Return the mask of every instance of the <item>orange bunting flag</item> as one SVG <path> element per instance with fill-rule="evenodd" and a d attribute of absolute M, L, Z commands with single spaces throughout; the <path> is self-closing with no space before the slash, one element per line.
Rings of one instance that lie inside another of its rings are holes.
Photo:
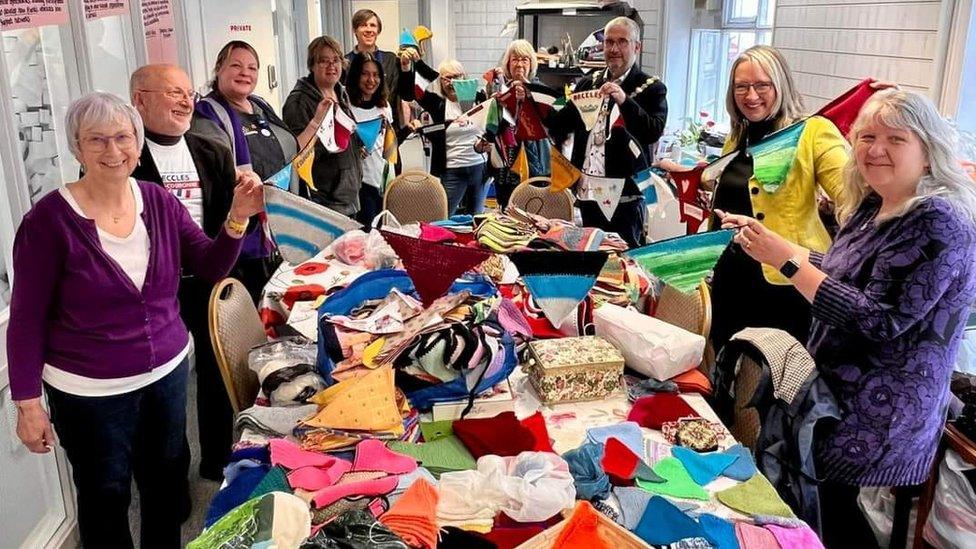
<path fill-rule="evenodd" d="M 549 190 L 553 193 L 557 193 L 569 188 L 583 175 L 567 158 L 562 155 L 557 147 L 550 145 L 551 171 L 551 182 Z"/>

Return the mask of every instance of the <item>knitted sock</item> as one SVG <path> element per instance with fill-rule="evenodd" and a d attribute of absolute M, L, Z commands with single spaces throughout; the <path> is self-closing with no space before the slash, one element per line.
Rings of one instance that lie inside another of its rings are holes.
<path fill-rule="evenodd" d="M 672 455 L 680 460 L 695 482 L 702 486 L 706 485 L 716 479 L 730 465 L 737 460 L 737 456 L 720 453 L 699 453 L 685 447 L 675 446 L 672 450 Z"/>

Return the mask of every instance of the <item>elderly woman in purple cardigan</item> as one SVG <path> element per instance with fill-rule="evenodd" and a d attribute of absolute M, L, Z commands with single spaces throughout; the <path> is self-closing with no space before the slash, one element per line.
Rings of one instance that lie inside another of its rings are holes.
<path fill-rule="evenodd" d="M 142 119 L 133 107 L 114 95 L 95 91 L 70 104 L 65 122 L 68 142 L 86 175 L 41 198 L 22 219 L 13 245 L 13 285 L 7 341 L 11 393 L 17 407 L 17 435 L 31 452 L 46 453 L 59 442 L 70 461 L 77 496 L 80 537 L 84 547 L 133 547 L 127 516 L 133 475 L 140 493 L 143 547 L 179 547 L 188 462 L 184 461 L 189 334 L 179 315 L 177 292 L 182 268 L 213 282 L 225 276 L 237 260 L 248 219 L 263 209 L 262 186 L 256 178 L 242 179 L 235 189 L 224 229 L 211 240 L 174 196 L 160 186 L 130 178 L 139 160 L 144 138 Z M 41 403 L 42 386 L 47 394 L 50 418 Z"/>
<path fill-rule="evenodd" d="M 734 239 L 753 259 L 780 269 L 811 304 L 814 318 L 807 347 L 839 403 L 842 414 L 839 424 L 816 441 L 817 472 L 826 478 L 820 489 L 824 541 L 828 547 L 877 545 L 855 501 L 861 486 L 905 486 L 923 483 L 931 469 L 947 409 L 950 376 L 976 290 L 976 189 L 954 156 L 955 133 L 939 115 L 931 101 L 919 94 L 892 89 L 877 93 L 865 105 L 850 131 L 854 151 L 846 173 L 846 202 L 837 209 L 842 226 L 832 247 L 822 255 L 788 242 L 749 217 L 721 214 L 723 227 L 738 229 Z"/>

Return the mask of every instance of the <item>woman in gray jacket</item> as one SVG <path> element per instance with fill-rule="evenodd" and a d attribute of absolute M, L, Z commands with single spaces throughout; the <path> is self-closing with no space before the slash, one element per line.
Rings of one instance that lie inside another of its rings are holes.
<path fill-rule="evenodd" d="M 338 41 L 328 36 L 319 36 L 308 45 L 307 64 L 310 74 L 298 80 L 283 106 L 283 121 L 297 136 L 300 146 L 304 147 L 315 135 L 316 129 L 334 104 L 352 118 L 348 95 L 340 81 L 345 62 Z M 359 190 L 362 180 L 362 162 L 359 153 L 358 139 L 354 134 L 348 147 L 340 153 L 331 153 L 320 143 L 316 144 L 312 173 L 316 189 L 309 189 L 302 185 L 302 195 L 318 203 L 349 216 L 354 216 L 359 210 Z"/>

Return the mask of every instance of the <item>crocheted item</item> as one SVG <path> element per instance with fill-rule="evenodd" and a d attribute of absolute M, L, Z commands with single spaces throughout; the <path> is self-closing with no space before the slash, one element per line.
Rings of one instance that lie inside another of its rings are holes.
<path fill-rule="evenodd" d="M 763 475 L 757 474 L 745 482 L 714 494 L 720 502 L 735 510 L 748 515 L 771 515 L 795 518 L 795 514 L 782 500 L 775 489 Z"/>
<path fill-rule="evenodd" d="M 344 233 L 362 227 L 359 223 L 335 211 L 272 185 L 267 185 L 263 187 L 265 206 L 269 227 L 283 259 L 293 264 L 299 264 L 315 255 Z"/>
<path fill-rule="evenodd" d="M 453 435 L 453 430 L 452 428 L 453 420 L 440 420 L 442 421 L 422 422 L 418 425 L 421 431 L 425 442 L 430 442 Z"/>
<path fill-rule="evenodd" d="M 635 534 L 648 543 L 654 545 L 670 544 L 686 538 L 706 537 L 706 532 L 697 522 L 668 501 L 659 496 L 655 496 L 650 499 L 638 524 L 634 530 Z"/>
<path fill-rule="evenodd" d="M 693 419 L 681 421 L 675 435 L 675 443 L 680 446 L 685 446 L 698 452 L 705 452 L 717 449 L 719 440 L 718 431 L 713 427 L 712 423 L 706 420 Z"/>
<path fill-rule="evenodd" d="M 531 432 L 535 442 L 532 450 L 543 452 L 550 452 L 554 453 L 546 425 L 544 416 L 540 411 L 521 420 L 520 424 Z"/>
<path fill-rule="evenodd" d="M 682 292 L 689 293 L 698 287 L 703 279 L 712 271 L 720 256 L 731 241 L 734 231 L 730 230 L 721 230 L 668 239 L 627 251 L 625 255 L 631 258 L 648 273 L 653 275 Z"/>
<path fill-rule="evenodd" d="M 635 483 L 641 488 L 657 494 L 681 498 L 705 500 L 709 500 L 709 494 L 693 480 L 680 461 L 672 457 L 668 457 L 654 465 L 653 470 L 657 475 L 663 478 L 665 482 L 647 482 L 638 478 Z"/>
<path fill-rule="evenodd" d="M 388 231 L 381 230 L 383 236 L 403 262 L 404 266 L 425 306 L 432 304 L 436 299 L 446 294 L 450 287 L 459 276 L 477 266 L 490 257 L 490 253 L 484 250 L 427 241 Z"/>
<path fill-rule="evenodd" d="M 666 393 L 656 393 L 641 398 L 636 401 L 628 415 L 627 419 L 647 428 L 660 430 L 665 422 L 674 421 L 687 417 L 699 417 L 698 413 L 678 394 Z"/>
<path fill-rule="evenodd" d="M 830 102 L 819 110 L 817 114 L 831 120 L 838 129 L 841 135 L 847 136 L 850 128 L 864 104 L 877 90 L 870 85 L 874 80 L 869 78 L 862 81 Z"/>
<path fill-rule="evenodd" d="M 396 475 L 377 476 L 384 473 L 366 472 L 347 473 L 335 485 L 327 487 L 315 492 L 312 501 L 314 507 L 325 507 L 341 499 L 356 496 L 382 496 L 390 493 L 397 487 L 398 479 Z"/>
<path fill-rule="evenodd" d="M 553 325 L 558 326 L 572 313 L 589 292 L 607 259 L 607 252 L 560 252 L 548 251 L 546 252 L 522 252 L 511 254 L 510 258 L 519 271 L 523 283 Z"/>
<path fill-rule="evenodd" d="M 536 104 L 534 94 L 530 93 L 521 101 L 516 98 L 515 88 L 513 87 L 496 98 L 497 103 L 503 106 L 515 119 L 515 138 L 518 142 L 543 140 L 548 138 L 548 134 L 542 122 L 540 115 L 540 106 Z"/>
<path fill-rule="evenodd" d="M 684 447 L 676 446 L 672 448 L 672 455 L 680 460 L 695 482 L 703 487 L 720 476 L 738 457 L 722 453 L 699 453 Z"/>

